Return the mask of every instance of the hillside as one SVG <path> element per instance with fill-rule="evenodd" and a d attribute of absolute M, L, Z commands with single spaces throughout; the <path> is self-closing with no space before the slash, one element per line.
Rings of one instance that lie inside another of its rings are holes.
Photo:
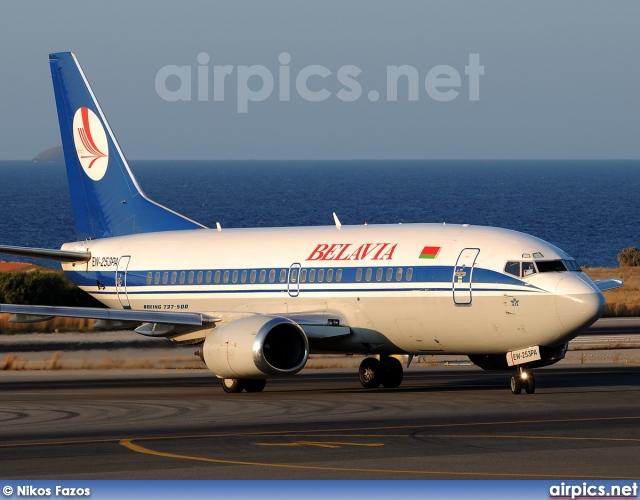
<path fill-rule="evenodd" d="M 63 151 L 62 146 L 56 146 L 40 153 L 31 160 L 37 162 L 54 161 L 64 161 Z"/>

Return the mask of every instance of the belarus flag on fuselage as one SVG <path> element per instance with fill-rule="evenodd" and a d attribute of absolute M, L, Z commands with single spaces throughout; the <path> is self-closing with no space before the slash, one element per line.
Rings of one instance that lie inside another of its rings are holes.
<path fill-rule="evenodd" d="M 419 258 L 424 259 L 435 259 L 440 251 L 441 247 L 425 246 L 422 251 L 419 257 Z"/>

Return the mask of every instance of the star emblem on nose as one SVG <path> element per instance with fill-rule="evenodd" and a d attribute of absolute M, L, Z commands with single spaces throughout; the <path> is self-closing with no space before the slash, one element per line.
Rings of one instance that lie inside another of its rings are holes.
<path fill-rule="evenodd" d="M 519 300 L 515 298 L 514 297 L 511 301 L 511 305 L 514 306 L 514 307 L 519 305 Z"/>

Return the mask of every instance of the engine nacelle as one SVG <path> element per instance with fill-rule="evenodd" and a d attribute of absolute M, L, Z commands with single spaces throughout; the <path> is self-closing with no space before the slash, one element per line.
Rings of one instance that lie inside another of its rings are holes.
<path fill-rule="evenodd" d="M 506 353 L 499 354 L 479 355 L 468 355 L 469 359 L 476 365 L 485 370 L 514 370 L 515 367 L 508 365 L 506 358 Z M 541 359 L 533 362 L 522 365 L 528 368 L 533 368 L 551 365 L 559 361 L 564 358 L 568 347 L 568 343 L 557 346 L 551 347 L 540 346 L 540 351 Z"/>
<path fill-rule="evenodd" d="M 220 378 L 264 378 L 293 375 L 301 370 L 307 362 L 309 351 L 308 339 L 300 326 L 293 321 L 283 317 L 257 315 L 237 319 L 213 330 L 206 338 L 202 349 L 203 359 L 209 370 Z"/>

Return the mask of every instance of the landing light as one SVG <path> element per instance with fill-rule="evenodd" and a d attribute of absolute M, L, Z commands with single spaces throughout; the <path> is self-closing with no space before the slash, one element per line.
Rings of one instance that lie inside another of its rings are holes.
<path fill-rule="evenodd" d="M 528 377 L 528 373 L 523 371 L 520 376 L 522 380 L 526 380 Z"/>

